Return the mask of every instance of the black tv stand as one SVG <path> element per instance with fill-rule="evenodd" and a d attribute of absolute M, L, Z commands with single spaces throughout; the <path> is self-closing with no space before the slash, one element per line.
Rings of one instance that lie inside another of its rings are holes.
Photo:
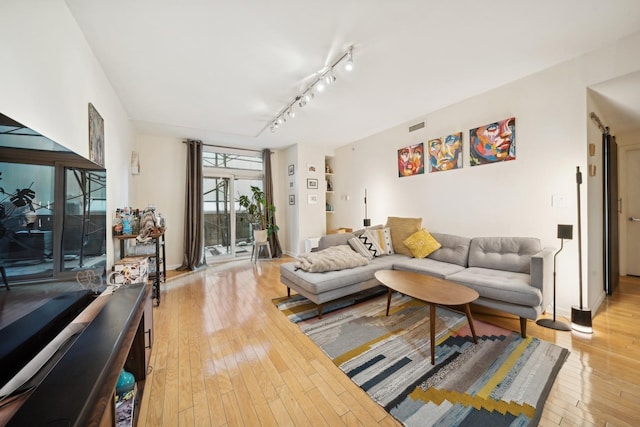
<path fill-rule="evenodd" d="M 25 400 L 8 421 L 7 426 L 54 425 L 83 426 L 88 425 L 113 425 L 115 410 L 115 387 L 120 373 L 123 368 L 135 375 L 137 387 L 136 403 L 139 403 L 143 392 L 153 337 L 151 285 L 139 283 L 119 288 L 109 299 L 91 322 L 59 360 L 50 372 Z"/>

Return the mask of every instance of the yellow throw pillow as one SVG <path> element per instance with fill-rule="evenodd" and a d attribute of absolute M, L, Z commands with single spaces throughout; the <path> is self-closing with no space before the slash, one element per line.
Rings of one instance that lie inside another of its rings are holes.
<path fill-rule="evenodd" d="M 424 228 L 421 229 L 413 234 L 403 242 L 415 258 L 424 258 L 441 247 L 440 243 L 436 241 L 434 237 Z"/>
<path fill-rule="evenodd" d="M 412 218 L 392 217 L 388 217 L 385 227 L 390 228 L 391 233 L 391 238 L 394 251 L 397 254 L 401 254 L 409 256 L 413 256 L 409 248 L 402 243 L 414 233 L 420 230 L 422 226 L 422 218 Z"/>

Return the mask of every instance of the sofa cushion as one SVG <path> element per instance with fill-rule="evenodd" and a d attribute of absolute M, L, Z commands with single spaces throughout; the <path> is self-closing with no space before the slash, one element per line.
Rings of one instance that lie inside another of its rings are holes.
<path fill-rule="evenodd" d="M 418 258 L 413 258 L 409 259 L 405 258 L 404 260 L 401 260 L 393 265 L 394 270 L 408 271 L 418 273 L 434 276 L 440 278 L 444 278 L 447 276 L 458 272 L 464 270 L 464 267 L 451 263 L 434 260 L 427 258 L 420 259 Z"/>
<path fill-rule="evenodd" d="M 359 236 L 357 238 L 362 242 L 365 247 L 370 253 L 373 258 L 385 255 L 382 250 L 378 244 L 375 238 L 369 234 L 365 232 Z"/>
<path fill-rule="evenodd" d="M 477 267 L 521 273 L 530 274 L 530 267 L 531 257 L 542 249 L 540 240 L 536 238 L 520 237 L 480 237 L 471 239 L 468 267 Z"/>
<path fill-rule="evenodd" d="M 424 228 L 414 233 L 403 242 L 409 249 L 415 258 L 424 258 L 441 247 L 440 243 Z"/>
<path fill-rule="evenodd" d="M 530 275 L 528 274 L 475 267 L 470 267 L 459 272 L 446 276 L 445 279 L 450 280 L 462 284 L 475 290 L 483 297 L 515 304 L 529 306 L 539 306 L 542 302 L 542 294 L 540 290 L 530 285 Z"/>
<path fill-rule="evenodd" d="M 348 245 L 348 240 L 354 237 L 354 233 L 339 233 L 335 234 L 331 234 L 327 235 L 321 237 L 318 244 L 318 250 L 322 250 L 332 246 Z"/>
<path fill-rule="evenodd" d="M 365 231 L 361 237 L 365 236 L 375 241 L 375 242 L 381 251 L 381 255 L 390 255 L 394 254 L 394 248 L 392 242 L 392 236 L 391 232 L 389 228 L 386 227 L 381 229 L 369 229 Z"/>
<path fill-rule="evenodd" d="M 362 256 L 370 260 L 374 258 L 374 256 L 359 238 L 355 237 L 350 239 L 349 240 L 348 242 L 350 247 L 356 252 Z"/>
<path fill-rule="evenodd" d="M 431 235 L 440 243 L 441 247 L 429 255 L 428 258 L 438 261 L 455 264 L 464 267 L 468 267 L 468 258 L 471 239 L 469 238 L 448 234 L 432 232 Z"/>
<path fill-rule="evenodd" d="M 409 249 L 403 242 L 414 233 L 420 230 L 422 226 L 422 218 L 412 218 L 392 217 L 388 217 L 385 227 L 389 227 L 391 230 L 391 236 L 394 252 L 398 254 L 402 254 L 408 256 L 413 256 Z"/>

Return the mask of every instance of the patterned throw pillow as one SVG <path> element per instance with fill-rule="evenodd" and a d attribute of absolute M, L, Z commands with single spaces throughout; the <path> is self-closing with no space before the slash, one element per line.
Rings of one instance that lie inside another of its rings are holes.
<path fill-rule="evenodd" d="M 374 240 L 376 244 L 377 244 L 381 251 L 382 255 L 390 255 L 394 254 L 394 248 L 392 243 L 392 239 L 391 230 L 388 228 L 384 228 L 380 229 L 368 229 L 363 233 L 371 239 Z"/>
<path fill-rule="evenodd" d="M 359 238 L 355 237 L 354 237 L 348 240 L 348 242 L 350 247 L 356 252 L 364 257 L 368 259 L 372 259 L 374 256 L 367 248 L 364 244 Z"/>
<path fill-rule="evenodd" d="M 369 251 L 372 257 L 376 257 L 384 255 L 383 251 L 372 236 L 367 234 L 367 229 L 366 231 L 357 238 L 362 242 L 364 247 Z"/>
<path fill-rule="evenodd" d="M 415 258 L 424 258 L 441 247 L 441 245 L 424 227 L 422 229 L 414 233 L 403 242 L 409 249 Z"/>

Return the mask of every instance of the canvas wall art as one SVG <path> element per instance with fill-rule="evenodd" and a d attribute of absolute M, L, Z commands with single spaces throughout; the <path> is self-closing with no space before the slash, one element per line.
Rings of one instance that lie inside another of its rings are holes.
<path fill-rule="evenodd" d="M 515 117 L 496 122 L 470 130 L 470 162 L 471 166 L 487 164 L 504 161 L 514 160 L 516 158 L 515 149 L 516 140 L 515 125 Z"/>
<path fill-rule="evenodd" d="M 447 136 L 443 138 L 436 138 L 428 141 L 429 163 L 429 173 L 434 172 L 462 168 L 462 132 L 458 132 Z"/>
<path fill-rule="evenodd" d="M 424 174 L 424 152 L 423 143 L 417 144 L 402 148 L 398 150 L 397 160 L 398 164 L 398 176 L 400 177 L 411 176 L 420 174 Z"/>
<path fill-rule="evenodd" d="M 105 166 L 104 157 L 104 121 L 93 105 L 89 102 L 89 144 L 90 160 L 95 163 L 101 166 Z"/>

